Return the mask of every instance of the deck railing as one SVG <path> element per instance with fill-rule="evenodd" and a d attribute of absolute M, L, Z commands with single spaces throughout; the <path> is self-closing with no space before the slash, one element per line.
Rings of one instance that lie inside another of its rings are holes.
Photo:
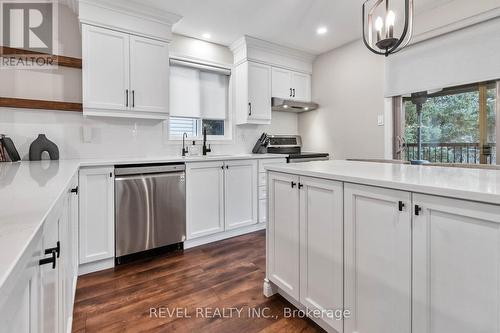
<path fill-rule="evenodd" d="M 478 143 L 422 143 L 422 159 L 426 160 L 432 163 L 461 163 L 480 164 L 481 153 L 480 144 Z M 418 143 L 407 143 L 405 146 L 405 158 L 409 161 L 418 159 Z M 496 156 L 495 143 L 489 144 L 485 147 L 486 164 L 493 164 L 496 160 Z"/>

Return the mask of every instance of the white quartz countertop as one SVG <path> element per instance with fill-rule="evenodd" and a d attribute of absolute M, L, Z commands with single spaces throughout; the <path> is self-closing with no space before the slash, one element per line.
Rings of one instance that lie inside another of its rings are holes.
<path fill-rule="evenodd" d="M 266 166 L 267 170 L 340 181 L 345 182 L 369 185 L 413 192 L 468 200 L 496 204 L 500 204 L 500 170 L 494 170 L 424 166 L 420 166 L 380 163 L 332 160 L 291 164 L 274 164 Z"/>
<path fill-rule="evenodd" d="M 124 164 L 137 164 L 212 161 L 228 160 L 257 159 L 284 158 L 284 155 L 268 154 L 252 154 L 222 155 L 213 154 L 206 156 L 186 157 L 176 156 L 140 157 L 97 159 L 83 159 L 52 161 L 5 163 L 0 163 L 0 291 L 9 275 L 34 237 L 43 225 L 44 221 L 51 210 L 80 167 L 103 166 L 110 166 Z"/>

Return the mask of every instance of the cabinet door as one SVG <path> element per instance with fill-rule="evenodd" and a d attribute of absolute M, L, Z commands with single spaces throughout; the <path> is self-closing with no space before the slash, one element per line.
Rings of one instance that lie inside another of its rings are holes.
<path fill-rule="evenodd" d="M 35 236 L 29 246 L 19 260 L 12 272 L 3 283 L 3 288 L 0 299 L 0 333 L 23 333 L 44 332 L 41 326 L 42 322 L 40 317 L 42 308 L 42 304 L 40 299 L 41 293 L 41 285 L 39 260 L 41 256 L 42 244 L 42 232 L 38 232 Z"/>
<path fill-rule="evenodd" d="M 343 186 L 341 182 L 337 182 L 304 177 L 299 179 L 300 195 L 300 302 L 309 309 L 315 309 L 321 311 L 328 311 L 341 310 L 343 306 Z M 337 320 L 325 312 L 324 320 L 339 332 L 342 332 L 342 320 Z"/>
<path fill-rule="evenodd" d="M 248 62 L 248 119 L 267 120 L 271 120 L 271 67 L 269 66 L 251 62 Z"/>
<path fill-rule="evenodd" d="M 292 297 L 299 301 L 299 258 L 300 254 L 299 243 L 299 202 L 298 177 L 292 175 L 277 173 L 269 173 L 268 184 L 268 190 L 269 210 L 267 240 L 268 242 L 268 278 L 279 287 Z"/>
<path fill-rule="evenodd" d="M 411 230 L 410 193 L 360 185 L 344 184 L 345 268 L 345 308 L 352 313 L 351 317 L 343 322 L 346 333 L 409 333 L 411 328 Z M 399 200 L 404 204 L 401 212 L 398 208 Z"/>
<path fill-rule="evenodd" d="M 229 161 L 225 162 L 225 196 L 225 229 L 227 230 L 257 223 L 257 161 L 253 160 L 242 160 L 240 161 Z"/>
<path fill-rule="evenodd" d="M 167 116 L 168 112 L 169 53 L 168 44 L 163 42 L 131 35 L 130 40 L 131 94 L 130 106 L 133 111 L 139 111 L 163 113 Z"/>
<path fill-rule="evenodd" d="M 309 102 L 311 99 L 311 75 L 307 74 L 295 72 L 291 72 L 291 86 L 293 90 L 293 99 L 301 101 L 305 101 Z"/>
<path fill-rule="evenodd" d="M 490 205 L 438 197 L 414 194 L 413 199 L 415 204 L 422 208 L 418 216 L 414 214 L 413 231 L 413 332 L 426 333 L 439 333 L 443 332 L 466 333 L 472 332 L 479 333 L 500 332 L 500 210 L 500 206 Z"/>
<path fill-rule="evenodd" d="M 274 67 L 272 69 L 272 97 L 276 97 L 286 99 L 290 99 L 293 95 L 292 85 L 291 78 L 291 71 Z"/>
<path fill-rule="evenodd" d="M 201 163 L 189 163 L 186 167 L 186 200 L 187 238 L 191 239 L 216 233 L 224 230 L 224 198 L 223 194 L 224 188 L 224 169 L 223 162 L 203 162 Z"/>
<path fill-rule="evenodd" d="M 79 239 L 79 252 L 80 264 L 91 262 L 114 257 L 114 187 L 113 168 L 106 167 L 102 168 L 84 168 L 80 169 L 79 180 L 80 192 L 79 196 L 80 210 Z"/>
<path fill-rule="evenodd" d="M 42 332 L 52 333 L 60 331 L 62 318 L 59 313 L 61 305 L 60 292 L 60 261 L 58 257 L 56 263 L 56 267 L 53 268 L 52 264 L 46 264 L 40 267 L 41 275 L 41 308 Z M 57 243 L 59 240 L 59 223 L 60 215 L 58 213 L 60 208 L 55 208 L 51 216 L 49 216 L 45 222 L 43 230 L 43 236 L 42 257 L 50 258 L 50 254 L 44 255 L 44 250 L 56 247 Z"/>
<path fill-rule="evenodd" d="M 127 97 L 127 92 L 129 89 L 129 35 L 112 30 L 97 27 L 84 24 L 82 26 L 82 41 L 83 65 L 82 69 L 83 83 L 83 98 L 84 114 L 88 108 L 94 109 L 115 110 L 127 110 L 129 105 Z"/>

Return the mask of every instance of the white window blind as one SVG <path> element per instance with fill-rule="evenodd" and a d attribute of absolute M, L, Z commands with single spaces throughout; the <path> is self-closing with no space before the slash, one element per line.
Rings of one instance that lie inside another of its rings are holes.
<path fill-rule="evenodd" d="M 170 117 L 198 118 L 220 120 L 225 120 L 227 116 L 228 106 L 228 87 L 229 79 L 227 75 L 228 70 L 224 71 L 218 67 L 211 71 L 209 66 L 192 64 L 188 63 L 179 64 L 179 61 L 171 62 L 170 81 Z"/>
<path fill-rule="evenodd" d="M 422 91 L 427 91 L 479 82 L 500 79 L 500 17 L 473 26 L 416 44 L 388 58 L 386 64 L 386 74 L 385 93 L 386 97 L 397 96 Z"/>

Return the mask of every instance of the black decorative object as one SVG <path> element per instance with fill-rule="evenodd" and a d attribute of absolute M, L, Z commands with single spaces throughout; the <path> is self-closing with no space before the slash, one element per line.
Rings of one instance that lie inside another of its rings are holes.
<path fill-rule="evenodd" d="M 401 50 L 409 44 L 412 38 L 413 30 L 413 17 L 414 9 L 413 0 L 397 0 L 404 3 L 404 22 L 402 26 L 402 32 L 400 36 L 395 36 L 396 13 L 390 7 L 389 0 L 367 0 L 363 3 L 362 10 L 362 17 L 363 41 L 367 48 L 375 54 L 388 56 Z M 379 16 L 374 20 L 375 14 Z M 375 36 L 376 41 L 373 40 Z M 385 19 L 382 18 L 384 15 Z"/>
<path fill-rule="evenodd" d="M 29 157 L 30 161 L 40 161 L 42 156 L 42 152 L 47 152 L 51 160 L 59 160 L 59 150 L 56 144 L 48 139 L 44 134 L 39 134 L 37 139 L 33 141 L 30 146 L 29 153 Z"/>

